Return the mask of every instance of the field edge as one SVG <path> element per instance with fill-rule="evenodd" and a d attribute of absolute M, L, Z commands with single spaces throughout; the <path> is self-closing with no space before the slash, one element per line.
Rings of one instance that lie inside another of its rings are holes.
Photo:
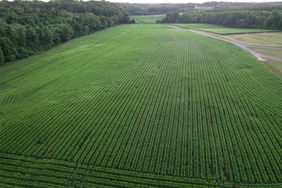
<path fill-rule="evenodd" d="M 189 185 L 189 187 L 238 187 L 278 187 L 282 185 L 281 183 L 259 184 L 249 184 L 225 182 L 219 182 L 215 180 L 209 180 L 197 178 L 191 178 L 147 173 L 122 169 L 111 168 L 80 163 L 62 160 L 37 158 L 30 156 L 0 153 L 0 185 L 5 187 L 14 186 L 25 186 L 32 185 L 36 187 L 43 187 L 48 186 L 63 187 L 77 185 L 77 184 L 88 187 L 97 186 L 132 187 L 185 187 Z"/>

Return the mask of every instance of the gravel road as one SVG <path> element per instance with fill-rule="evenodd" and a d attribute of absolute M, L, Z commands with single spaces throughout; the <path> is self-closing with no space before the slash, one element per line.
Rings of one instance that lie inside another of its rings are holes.
<path fill-rule="evenodd" d="M 185 30 L 199 34 L 213 38 L 227 42 L 231 43 L 247 51 L 256 57 L 258 60 L 263 61 L 275 60 L 276 61 L 282 61 L 282 58 L 266 55 L 258 52 L 250 48 L 252 47 L 256 48 L 260 48 L 272 50 L 277 50 L 281 49 L 282 52 L 282 45 L 270 45 L 258 44 L 242 42 L 234 39 L 232 39 L 227 36 L 217 34 L 203 31 L 192 29 L 185 28 L 177 25 L 169 25 L 167 26 L 172 27 L 176 29 Z"/>

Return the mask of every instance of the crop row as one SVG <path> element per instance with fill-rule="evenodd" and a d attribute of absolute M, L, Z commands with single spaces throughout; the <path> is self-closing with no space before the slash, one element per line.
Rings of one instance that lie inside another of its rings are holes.
<path fill-rule="evenodd" d="M 77 186 L 84 186 L 81 184 L 90 185 L 99 185 L 121 187 L 158 187 L 160 186 L 181 187 L 189 185 L 196 187 L 205 187 L 216 186 L 216 182 L 208 182 L 204 180 L 172 177 L 149 174 L 145 174 L 128 171 L 124 171 L 104 168 L 86 165 L 79 165 L 74 163 L 49 160 L 38 160 L 33 158 L 21 157 L 5 154 L 0 154 L 1 163 L 0 164 L 0 184 L 15 186 L 26 186 L 43 187 L 50 186 L 54 187 Z"/>

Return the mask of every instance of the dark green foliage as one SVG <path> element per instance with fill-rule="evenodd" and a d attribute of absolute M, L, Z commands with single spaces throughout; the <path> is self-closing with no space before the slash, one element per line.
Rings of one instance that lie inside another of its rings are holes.
<path fill-rule="evenodd" d="M 228 10 L 222 11 L 208 10 L 206 11 L 193 11 L 187 12 L 181 15 L 174 13 L 172 14 L 170 13 L 160 22 L 165 23 L 205 23 L 221 25 L 229 27 L 248 28 L 274 29 L 278 30 L 282 30 L 282 13 L 276 10 L 265 10 L 261 11 L 257 10 Z"/>
<path fill-rule="evenodd" d="M 2 37 L 1 39 L 0 37 L 0 47 L 2 50 L 5 58 L 5 62 L 14 61 L 16 59 L 17 53 L 16 47 L 14 43 L 13 42 L 12 43 L 10 39 L 6 37 Z"/>
<path fill-rule="evenodd" d="M 264 23 L 265 25 L 265 27 L 267 27 L 271 29 L 277 29 L 282 30 L 282 13 L 277 11 L 273 11 L 270 16 L 266 19 Z"/>
<path fill-rule="evenodd" d="M 182 4 L 133 4 L 129 3 L 127 4 L 123 4 L 123 5 L 130 16 L 131 15 L 148 15 L 165 14 L 171 12 L 184 12 L 190 10 L 191 10 L 194 8 L 195 4 L 190 3 Z"/>
<path fill-rule="evenodd" d="M 168 13 L 164 19 L 163 18 L 162 22 L 167 23 L 172 23 L 177 22 L 175 23 L 181 22 L 181 15 L 180 17 L 179 13 Z"/>
<path fill-rule="evenodd" d="M 201 9 L 210 8 L 214 10 L 251 10 L 281 10 L 282 8 L 282 2 L 274 2 L 258 3 L 252 2 L 248 3 L 244 2 L 245 3 L 233 2 L 224 2 L 208 1 L 204 3 L 189 3 L 177 4 L 173 3 L 159 4 L 151 4 L 124 3 L 123 5 L 130 16 L 131 15 L 148 15 L 165 14 L 175 12 L 187 12 L 196 9 Z"/>
<path fill-rule="evenodd" d="M 4 64 L 5 58 L 1 48 L 0 49 L 0 64 Z"/>
<path fill-rule="evenodd" d="M 27 57 L 39 51 L 47 49 L 76 37 L 98 31 L 105 28 L 122 23 L 132 23 L 129 17 L 121 7 L 117 4 L 106 2 L 92 2 L 72 1 L 57 0 L 46 3 L 39 1 L 13 1 L 15 2 L 0 1 L 0 31 L 1 47 L 5 58 L 5 62 L 8 62 Z"/>

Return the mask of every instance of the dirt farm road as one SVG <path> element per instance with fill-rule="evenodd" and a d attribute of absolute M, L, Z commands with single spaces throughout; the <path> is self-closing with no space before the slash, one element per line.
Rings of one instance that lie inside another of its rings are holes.
<path fill-rule="evenodd" d="M 272 56 L 263 54 L 256 51 L 251 48 L 260 48 L 272 50 L 281 50 L 282 52 L 282 45 L 269 45 L 252 43 L 248 43 L 239 41 L 228 37 L 228 36 L 216 34 L 214 33 L 208 32 L 192 29 L 185 28 L 178 25 L 169 25 L 167 26 L 172 27 L 176 29 L 184 30 L 192 32 L 206 36 L 213 38 L 231 43 L 247 51 L 256 57 L 258 60 L 263 61 L 272 61 L 270 60 L 278 61 L 282 61 L 282 58 Z"/>

